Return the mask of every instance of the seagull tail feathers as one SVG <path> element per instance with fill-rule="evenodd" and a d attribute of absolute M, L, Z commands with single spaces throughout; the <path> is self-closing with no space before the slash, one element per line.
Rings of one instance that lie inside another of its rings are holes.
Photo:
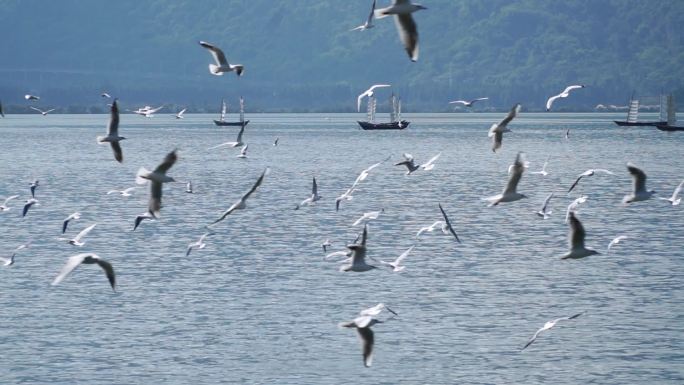
<path fill-rule="evenodd" d="M 104 140 L 106 137 L 104 136 L 97 136 L 97 140 L 98 144 L 103 144 L 105 143 Z"/>

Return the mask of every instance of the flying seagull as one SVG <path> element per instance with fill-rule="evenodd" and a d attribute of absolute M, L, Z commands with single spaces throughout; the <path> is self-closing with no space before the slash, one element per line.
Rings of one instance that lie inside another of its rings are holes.
<path fill-rule="evenodd" d="M 75 212 L 71 214 L 63 221 L 62 229 L 62 233 L 63 235 L 66 231 L 69 223 L 73 220 L 77 220 L 81 218 L 81 214 L 79 212 Z"/>
<path fill-rule="evenodd" d="M 161 106 L 156 108 L 152 108 L 151 106 L 147 106 L 137 109 L 139 110 L 131 111 L 134 113 L 149 118 L 153 117 L 155 113 L 163 109 L 164 105 Z"/>
<path fill-rule="evenodd" d="M 442 221 L 437 221 L 435 222 L 429 226 L 423 227 L 420 228 L 416 235 L 416 238 L 419 238 L 422 233 L 427 232 L 431 232 L 435 230 L 436 228 L 440 227 L 442 231 L 445 235 L 449 233 L 446 222 Z"/>
<path fill-rule="evenodd" d="M 0 264 L 1 262 L 3 266 L 6 267 L 10 266 L 14 264 L 15 260 L 16 253 L 12 253 L 12 255 L 8 258 L 0 257 Z"/>
<path fill-rule="evenodd" d="M 352 253 L 350 260 L 351 260 L 351 263 L 340 267 L 340 271 L 349 272 L 347 271 L 359 272 L 363 272 L 377 268 L 374 266 L 368 265 L 365 260 L 367 248 L 366 247 L 367 235 L 368 229 L 368 225 L 364 225 L 364 229 L 362 235 L 360 244 L 357 243 L 346 246 Z"/>
<path fill-rule="evenodd" d="M 416 24 L 411 14 L 419 10 L 428 9 L 420 4 L 415 4 L 408 0 L 393 0 L 393 4 L 388 7 L 379 9 L 375 11 L 375 17 L 379 19 L 390 15 L 394 15 L 395 24 L 401 40 L 410 59 L 414 62 L 418 60 L 419 49 L 418 44 L 418 33 Z"/>
<path fill-rule="evenodd" d="M 449 104 L 461 104 L 466 107 L 472 107 L 474 103 L 478 102 L 479 101 L 488 100 L 488 97 L 480 97 L 482 98 L 478 98 L 470 100 L 460 100 L 450 101 Z"/>
<path fill-rule="evenodd" d="M 185 192 L 188 193 L 192 194 L 193 192 L 193 186 L 191 181 L 188 181 L 186 185 L 186 189 Z"/>
<path fill-rule="evenodd" d="M 391 267 L 393 272 L 400 272 L 404 270 L 405 266 L 401 265 L 402 261 L 406 258 L 413 249 L 415 245 L 410 247 L 399 256 L 394 261 L 388 262 L 380 260 L 379 262 L 383 264 Z M 364 315 L 377 315 L 375 314 L 361 314 Z M 395 314 L 396 314 L 388 308 L 386 308 L 390 311 Z M 377 306 L 382 305 L 381 303 Z"/>
<path fill-rule="evenodd" d="M 239 146 L 243 146 L 245 145 L 242 141 L 242 137 L 245 129 L 245 125 L 242 125 L 240 130 L 237 136 L 237 138 L 235 142 L 226 142 L 209 148 L 209 150 L 218 148 L 226 146 L 229 146 L 234 148 Z"/>
<path fill-rule="evenodd" d="M 567 317 L 563 317 L 552 320 L 545 323 L 543 327 L 536 331 L 534 334 L 521 350 L 525 349 L 529 346 L 535 341 L 539 334 L 554 327 L 559 321 L 575 319 L 585 313 L 583 312 L 577 314 Z"/>
<path fill-rule="evenodd" d="M 546 111 L 550 111 L 552 105 L 556 99 L 561 98 L 567 98 L 569 95 L 570 91 L 577 89 L 585 88 L 585 85 L 572 85 L 567 87 L 560 93 L 560 94 L 553 96 L 548 99 L 546 103 Z"/>
<path fill-rule="evenodd" d="M 26 202 L 23 208 L 22 217 L 25 217 L 27 214 L 30 208 L 34 205 L 40 205 L 37 200 L 33 198 L 29 198 Z"/>
<path fill-rule="evenodd" d="M 137 188 L 137 187 L 133 186 L 135 187 L 130 187 L 123 190 L 111 190 L 107 192 L 107 195 L 114 194 L 118 194 L 124 197 L 128 197 L 132 195 L 131 192 Z"/>
<path fill-rule="evenodd" d="M 552 193 L 547 196 L 543 203 L 543 205 L 541 209 L 537 213 L 538 216 L 542 217 L 542 219 L 547 219 L 552 212 L 551 210 L 548 210 L 548 206 L 549 202 L 554 195 L 553 191 Z"/>
<path fill-rule="evenodd" d="M 240 154 L 235 157 L 240 158 L 244 159 L 248 157 L 247 156 L 248 145 L 244 145 L 241 149 Z"/>
<path fill-rule="evenodd" d="M 371 22 L 373 21 L 376 4 L 376 0 L 373 0 L 371 10 L 365 23 L 350 30 L 352 31 L 356 30 L 363 31 L 374 27 L 373 23 Z"/>
<path fill-rule="evenodd" d="M 53 285 L 57 285 L 77 267 L 82 264 L 96 264 L 103 269 L 112 288 L 114 291 L 116 282 L 114 269 L 110 263 L 102 259 L 98 255 L 91 253 L 82 253 L 69 257 L 66 264 L 63 267 L 58 275 L 51 284 Z"/>
<path fill-rule="evenodd" d="M 182 119 L 184 118 L 184 114 L 187 109 L 188 108 L 183 108 L 182 110 L 178 112 L 175 116 L 176 119 Z"/>
<path fill-rule="evenodd" d="M 209 227 L 223 220 L 235 210 L 244 209 L 246 208 L 246 201 L 257 189 L 262 183 L 265 176 L 269 170 L 268 166 L 262 173 L 255 183 L 248 192 L 243 195 L 239 200 L 232 205 L 216 220 L 209 225 Z"/>
<path fill-rule="evenodd" d="M 149 212 L 145 212 L 145 213 L 139 215 L 135 218 L 133 231 L 135 231 L 141 223 L 143 220 L 148 219 L 154 222 L 155 218 L 155 217 L 150 214 Z"/>
<path fill-rule="evenodd" d="M 36 101 L 40 99 L 40 97 L 38 96 L 33 95 L 29 94 L 25 94 L 24 97 L 27 100 L 32 101 Z"/>
<path fill-rule="evenodd" d="M 646 181 L 647 177 L 645 173 L 634 165 L 628 162 L 627 168 L 632 176 L 633 180 L 633 190 L 631 194 L 624 197 L 623 199 L 623 203 L 630 203 L 638 201 L 643 201 L 648 199 L 656 192 L 653 190 L 646 190 Z"/>
<path fill-rule="evenodd" d="M 148 212 L 154 217 L 156 218 L 160 215 L 162 192 L 162 183 L 175 182 L 174 178 L 170 177 L 166 175 L 167 171 L 174 165 L 177 160 L 176 149 L 167 154 L 163 162 L 157 166 L 154 171 L 151 172 L 143 167 L 138 170 L 136 177 L 136 183 L 140 184 L 144 184 L 146 179 L 150 181 L 150 196 L 148 208 Z"/>
<path fill-rule="evenodd" d="M 351 187 L 343 193 L 343 194 L 336 198 L 336 211 L 339 211 L 340 202 L 344 200 L 349 200 L 353 199 L 352 194 L 357 187 L 360 182 L 364 181 L 372 170 L 388 160 L 392 156 L 388 156 L 387 158 L 379 162 L 374 164 L 367 168 L 361 171 L 361 172 L 357 177 Z"/>
<path fill-rule="evenodd" d="M 562 256 L 561 259 L 580 259 L 591 255 L 600 254 L 600 253 L 594 250 L 585 248 L 585 231 L 580 221 L 576 218 L 575 214 L 572 210 L 569 214 L 570 229 L 568 239 L 570 248 L 569 252 Z"/>
<path fill-rule="evenodd" d="M 278 137 L 274 140 L 273 145 L 275 147 L 277 146 L 279 141 L 279 137 Z"/>
<path fill-rule="evenodd" d="M 126 139 L 125 137 L 121 137 L 118 133 L 119 121 L 119 111 L 117 103 L 117 99 L 114 99 L 110 109 L 110 118 L 107 129 L 107 136 L 98 136 L 97 139 L 98 143 L 102 144 L 103 143 L 109 142 L 113 151 L 115 160 L 117 160 L 120 164 L 123 160 L 123 156 L 121 147 L 119 141 Z"/>
<path fill-rule="evenodd" d="M 304 200 L 299 204 L 295 207 L 295 210 L 299 209 L 301 206 L 310 205 L 314 204 L 317 201 L 321 199 L 321 197 L 318 193 L 317 183 L 315 177 L 313 177 L 313 180 L 311 194 L 308 198 Z M 325 252 L 325 247 L 324 250 Z"/>
<path fill-rule="evenodd" d="M 361 316 L 354 319 L 353 321 L 339 324 L 340 327 L 351 328 L 356 328 L 359 336 L 362 342 L 363 358 L 365 367 L 370 367 L 372 364 L 373 354 L 374 334 L 370 327 L 383 321 L 378 320 L 369 316 Z"/>
<path fill-rule="evenodd" d="M 96 223 L 89 226 L 77 234 L 73 239 L 69 240 L 68 241 L 69 244 L 76 246 L 82 246 L 86 243 L 81 241 L 83 237 L 84 237 L 97 225 Z"/>
<path fill-rule="evenodd" d="M 619 243 L 625 239 L 629 238 L 630 237 L 623 235 L 621 235 L 611 240 L 607 248 L 607 253 L 609 253 L 612 246 L 613 246 Z"/>
<path fill-rule="evenodd" d="M 405 167 L 406 165 L 407 171 L 406 175 L 409 175 L 420 168 L 420 166 L 416 165 L 415 162 L 414 158 L 411 154 L 407 153 L 403 153 L 404 160 L 393 165 L 398 166 L 404 165 Z"/>
<path fill-rule="evenodd" d="M 547 176 L 549 174 L 546 170 L 548 164 L 549 158 L 548 156 L 546 160 L 547 161 L 545 161 L 541 170 L 540 171 L 530 172 L 533 174 L 539 174 L 543 176 Z"/>
<path fill-rule="evenodd" d="M 34 197 L 35 199 L 35 191 L 39 184 L 39 182 L 38 180 L 34 180 L 34 181 L 30 183 L 30 191 L 33 199 Z"/>
<path fill-rule="evenodd" d="M 496 123 L 491 126 L 488 133 L 488 137 L 493 137 L 493 144 L 492 151 L 496 152 L 502 145 L 503 132 L 510 132 L 512 131 L 506 127 L 517 115 L 521 109 L 521 105 L 517 102 L 511 109 L 507 115 L 502 121 L 497 124 Z"/>
<path fill-rule="evenodd" d="M 42 110 L 32 106 L 29 106 L 29 108 L 34 110 L 40 113 L 44 116 L 46 116 L 51 112 L 57 109 Z"/>
<path fill-rule="evenodd" d="M 227 60 L 223 51 L 219 48 L 209 43 L 203 41 L 199 41 L 199 44 L 210 51 L 216 63 L 209 64 L 209 70 L 211 74 L 218 76 L 222 76 L 224 72 L 230 72 L 235 71 L 238 77 L 242 75 L 244 69 L 243 65 L 239 64 L 229 64 Z"/>
<path fill-rule="evenodd" d="M 321 242 L 321 246 L 325 254 L 326 251 L 327 253 L 327 248 L 331 246 L 332 246 L 332 242 L 328 239 L 326 239 L 322 244 Z"/>
<path fill-rule="evenodd" d="M 574 189 L 583 177 L 592 176 L 597 172 L 606 173 L 604 174 L 614 175 L 614 173 L 608 170 L 604 169 L 589 169 L 579 175 L 572 185 L 568 190 L 568 194 Z"/>
<path fill-rule="evenodd" d="M 111 98 L 111 95 L 106 92 L 102 92 L 100 96 L 103 98 Z"/>
<path fill-rule="evenodd" d="M 360 111 L 361 102 L 364 97 L 371 97 L 374 95 L 374 91 L 376 88 L 391 87 L 391 85 L 387 84 L 375 84 L 361 94 L 357 97 L 357 111 Z"/>
<path fill-rule="evenodd" d="M 356 226 L 361 223 L 365 221 L 367 222 L 378 218 L 380 214 L 384 212 L 384 208 L 382 208 L 382 209 L 378 211 L 366 212 L 352 224 L 352 226 Z"/>
<path fill-rule="evenodd" d="M 461 242 L 453 228 L 449 219 L 446 213 L 441 205 L 441 203 L 438 203 L 439 207 L 444 219 L 446 224 L 446 228 L 455 238 L 458 243 L 462 243 Z M 443 233 L 444 231 L 444 226 L 443 229 Z"/>
<path fill-rule="evenodd" d="M 193 248 L 202 249 L 206 247 L 206 243 L 204 241 L 207 237 L 214 234 L 213 232 L 206 232 L 200 237 L 198 241 L 189 244 L 186 251 L 186 257 L 188 257 L 193 249 Z"/>
<path fill-rule="evenodd" d="M 526 196 L 517 192 L 517 187 L 525 168 L 525 157 L 523 152 L 519 152 L 516 157 L 516 161 L 512 168 L 508 183 L 502 193 L 491 197 L 485 198 L 485 200 L 489 201 L 491 206 L 497 205 L 502 202 L 511 202 L 526 198 Z"/>
<path fill-rule="evenodd" d="M 669 202 L 674 206 L 679 205 L 681 201 L 681 198 L 677 198 L 680 193 L 684 185 L 684 179 L 676 188 L 670 198 L 660 198 L 661 200 L 665 200 Z M 3 207 L 0 207 L 0 212 L 2 208 Z"/>
<path fill-rule="evenodd" d="M 10 210 L 11 208 L 7 206 L 8 202 L 18 197 L 20 195 L 12 195 L 14 196 L 10 196 L 5 199 L 2 205 L 0 205 L 0 212 L 2 212 Z"/>

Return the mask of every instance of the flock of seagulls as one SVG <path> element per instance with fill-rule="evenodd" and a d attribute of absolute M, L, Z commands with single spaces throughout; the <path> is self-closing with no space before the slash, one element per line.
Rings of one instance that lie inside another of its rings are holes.
<path fill-rule="evenodd" d="M 367 211 L 350 226 L 364 225 L 359 237 L 342 250 L 325 255 L 325 261 L 342 256 L 340 272 L 362 273 L 385 267 L 393 273 L 402 273 L 406 268 L 404 262 L 417 245 L 410 246 L 395 259 L 390 261 L 376 260 L 367 254 L 370 222 L 379 218 L 385 210 Z M 374 27 L 373 20 L 393 16 L 400 38 L 411 61 L 418 61 L 418 30 L 412 14 L 426 8 L 409 0 L 396 0 L 388 7 L 377 9 L 375 0 L 366 21 L 351 31 L 365 31 Z M 133 230 L 137 229 L 144 220 L 160 220 L 164 184 L 177 182 L 168 172 L 178 160 L 177 149 L 168 153 L 160 164 L 152 172 L 142 167 L 136 172 L 136 184 L 149 184 L 149 200 L 146 210 L 135 218 Z M 371 327 L 386 322 L 377 318 L 385 309 L 393 315 L 388 319 L 398 318 L 398 314 L 382 303 L 363 310 L 352 321 L 340 323 L 341 328 L 355 328 L 362 342 L 363 363 L 367 367 L 372 366 L 375 338 Z M 580 259 L 601 253 L 585 246 L 586 231 L 577 216 L 579 205 L 587 201 L 588 196 L 582 195 L 570 204 L 565 212 L 568 225 L 568 250 L 560 259 Z M 528 197 L 518 191 L 518 185 L 528 166 L 524 152 L 518 152 L 509 170 L 508 180 L 501 194 L 483 198 L 491 206 L 511 203 Z M 206 227 L 207 231 L 197 240 L 188 244 L 185 255 L 189 257 L 193 250 L 201 250 L 207 246 L 207 239 L 215 234 L 212 228 L 237 210 L 247 209 L 247 201 L 261 186 L 270 170 L 267 166 L 245 193 Z M 61 284 L 79 265 L 96 265 L 103 270 L 112 290 L 116 290 L 116 275 L 112 264 L 93 253 L 81 253 L 69 257 L 51 285 Z M 97 137 L 97 143 L 110 145 L 116 162 L 123 163 L 124 159 L 120 142 L 127 139 L 119 135 L 120 116 L 117 98 L 102 92 L 102 98 L 112 99 L 106 135 Z M 238 78 L 244 73 L 244 65 L 229 63 L 223 51 L 215 45 L 200 40 L 199 45 L 210 52 L 214 60 L 209 66 L 210 75 L 220 76 L 227 72 L 235 72 Z M 656 193 L 646 188 L 646 173 L 629 162 L 626 166 L 634 181 L 633 190 L 622 199 L 624 204 L 648 200 Z M 441 217 L 429 225 L 418 229 L 415 239 L 437 230 L 457 243 L 462 243 L 451 220 L 441 203 L 437 203 Z M 521 113 L 521 105 L 517 102 L 500 122 L 492 124 L 487 133 L 492 140 L 492 151 L 496 153 L 502 146 L 504 133 L 512 131 L 507 126 Z M 343 202 L 352 200 L 359 185 L 366 180 L 372 171 L 391 158 L 387 158 L 361 171 L 350 187 L 335 199 L 335 210 L 339 211 Z M 424 163 L 417 164 L 412 154 L 402 153 L 403 159 L 393 165 L 407 167 L 407 177 L 419 170 L 432 171 L 441 155 L 441 151 Z M 241 125 L 235 141 L 223 143 L 210 148 L 241 147 L 238 158 L 247 158 L 248 145 L 244 141 L 245 125 Z M 525 350 L 537 340 L 540 334 L 551 329 L 559 322 L 577 319 L 584 311 L 571 316 L 554 319 L 545 323 L 520 350 Z M 295 210 L 314 205 L 322 199 L 318 189 L 317 179 L 313 176 L 310 195 L 295 206 Z M 65 240 L 72 246 L 81 247 L 86 244 L 85 238 L 98 224 L 92 223 L 73 237 Z M 598 173 L 616 175 L 609 170 L 597 168 L 581 172 L 567 191 L 571 193 L 582 180 Z M 557 100 L 569 97 L 571 92 L 586 87 L 572 84 L 546 101 L 547 112 Z M 36 179 L 30 186 L 31 197 L 25 202 L 22 212 L 24 218 L 32 207 L 40 203 L 35 197 L 39 183 Z M 373 97 L 376 89 L 390 87 L 390 84 L 375 84 L 357 96 L 357 112 L 364 98 Z M 552 213 L 550 202 L 556 192 L 551 192 L 545 199 L 541 208 L 536 214 L 545 221 Z M 74 212 L 62 221 L 62 234 L 66 233 L 70 225 L 81 218 L 81 212 Z M 675 206 L 681 203 L 679 195 L 684 185 L 683 180 L 677 187 L 670 198 L 660 198 Z M 156 108 L 146 106 L 132 112 L 150 118 L 162 109 L 163 105 Z M 14 265 L 17 252 L 29 245 L 21 245 L 7 258 L 0 258 L 3 267 Z M 472 100 L 455 100 L 448 103 L 470 107 L 489 98 L 480 97 Z M 123 190 L 112 190 L 106 193 L 129 197 L 137 187 L 129 187 Z M 0 208 L 0 213 L 12 209 L 9 205 L 18 195 L 6 197 Z M 621 234 L 609 243 L 607 252 L 630 236 Z M 541 170 L 530 173 L 547 177 L 548 157 Z M 321 245 L 325 254 L 334 244 L 327 238 Z M 55 109 L 44 111 L 32 106 L 30 108 L 46 116 Z M 41 100 L 38 96 L 26 94 L 25 99 L 31 101 Z M 176 119 L 184 119 L 185 108 L 174 115 Z M 192 183 L 187 181 L 186 193 L 193 193 Z M 369 260 L 376 261 L 379 265 L 370 264 Z M 272 146 L 279 145 L 277 137 Z M 4 116 L 1 102 L 0 115 Z"/>

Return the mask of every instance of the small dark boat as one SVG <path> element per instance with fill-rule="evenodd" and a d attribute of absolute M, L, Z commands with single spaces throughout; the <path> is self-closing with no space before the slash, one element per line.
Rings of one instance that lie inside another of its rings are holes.
<path fill-rule="evenodd" d="M 246 126 L 249 122 L 249 120 L 244 120 L 244 101 L 242 97 L 240 99 L 240 121 L 224 121 L 227 111 L 227 105 L 223 99 L 222 102 L 222 106 L 221 111 L 220 120 L 213 120 L 216 126 L 222 126 L 239 126 L 237 127 Z"/>
<path fill-rule="evenodd" d="M 656 128 L 662 131 L 672 132 L 675 131 L 684 131 L 684 126 L 673 126 L 666 124 L 659 124 L 655 126 L 657 127 Z"/>
<path fill-rule="evenodd" d="M 367 121 L 357 121 L 360 126 L 363 130 L 398 130 L 405 129 L 411 122 L 401 119 L 401 100 L 396 98 L 393 93 L 390 99 L 390 105 L 392 109 L 390 113 L 390 122 L 375 123 L 375 115 L 377 102 L 374 96 L 369 97 L 368 102 L 367 117 Z"/>
<path fill-rule="evenodd" d="M 634 98 L 633 94 L 631 99 L 630 99 L 628 112 L 626 121 L 613 121 L 619 126 L 629 126 L 633 127 L 644 126 L 655 126 L 659 124 L 667 124 L 663 116 L 664 114 L 664 105 L 662 95 L 661 98 L 661 113 L 660 121 L 638 121 L 639 107 L 639 100 Z"/>

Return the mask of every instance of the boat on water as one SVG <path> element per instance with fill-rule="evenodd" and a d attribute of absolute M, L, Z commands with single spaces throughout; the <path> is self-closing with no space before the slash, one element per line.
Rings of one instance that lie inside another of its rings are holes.
<path fill-rule="evenodd" d="M 630 99 L 628 112 L 626 121 L 613 121 L 619 126 L 656 126 L 659 124 L 666 124 L 665 116 L 664 98 L 665 97 L 661 96 L 660 111 L 660 121 L 638 121 L 639 107 L 639 100 L 633 97 Z"/>
<path fill-rule="evenodd" d="M 671 94 L 667 96 L 667 120 L 666 124 L 657 124 L 656 128 L 662 131 L 672 132 L 675 131 L 684 131 L 684 126 L 677 126 L 676 123 L 677 122 L 676 115 L 676 106 L 674 98 L 674 95 Z"/>
<path fill-rule="evenodd" d="M 240 96 L 240 104 L 239 121 L 226 121 L 225 119 L 227 112 L 227 105 L 224 99 L 222 99 L 222 102 L 220 118 L 219 120 L 213 120 L 216 126 L 236 126 L 240 127 L 245 126 L 250 122 L 244 119 L 244 99 Z"/>
<path fill-rule="evenodd" d="M 390 105 L 391 109 L 390 114 L 390 122 L 381 122 L 379 123 L 375 121 L 377 102 L 376 98 L 373 96 L 368 97 L 367 117 L 367 121 L 357 121 L 363 130 L 398 130 L 406 128 L 411 123 L 401 119 L 401 99 L 392 94 L 390 98 Z"/>

